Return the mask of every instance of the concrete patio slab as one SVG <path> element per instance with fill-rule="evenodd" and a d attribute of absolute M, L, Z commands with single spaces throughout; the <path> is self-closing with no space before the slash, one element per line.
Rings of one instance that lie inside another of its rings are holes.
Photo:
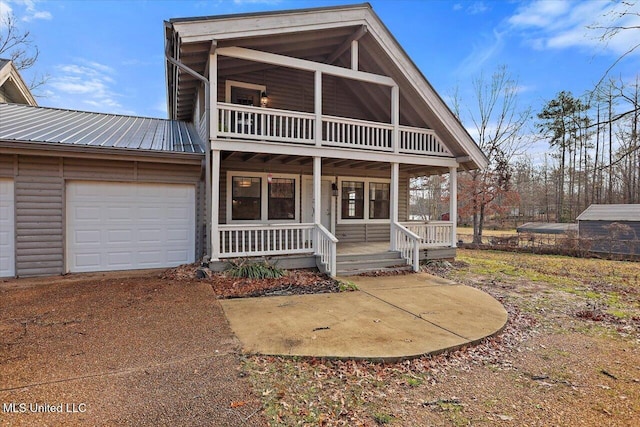
<path fill-rule="evenodd" d="M 500 331 L 506 323 L 507 313 L 499 302 L 481 291 L 425 274 L 413 274 L 402 276 L 368 277 L 351 277 L 361 290 L 347 293 L 225 300 L 221 304 L 232 329 L 241 342 L 244 352 L 254 354 L 385 360 L 395 360 L 439 352 L 472 342 Z"/>

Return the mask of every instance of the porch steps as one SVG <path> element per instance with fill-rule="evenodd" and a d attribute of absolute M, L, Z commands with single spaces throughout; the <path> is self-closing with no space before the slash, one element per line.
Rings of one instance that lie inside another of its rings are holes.
<path fill-rule="evenodd" d="M 411 266 L 407 265 L 401 257 L 399 252 L 385 251 L 386 252 L 362 254 L 338 254 L 336 258 L 338 276 L 345 276 L 382 271 L 396 270 L 411 270 Z"/>

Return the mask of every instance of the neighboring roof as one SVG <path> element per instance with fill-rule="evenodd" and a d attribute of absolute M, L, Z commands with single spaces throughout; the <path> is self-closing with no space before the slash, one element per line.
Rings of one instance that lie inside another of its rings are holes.
<path fill-rule="evenodd" d="M 592 204 L 576 218 L 579 221 L 640 221 L 640 204 Z"/>
<path fill-rule="evenodd" d="M 33 106 L 37 106 L 37 103 L 23 79 L 11 60 L 0 58 L 0 88 L 6 93 L 7 101 L 20 104 L 25 104 Z"/>
<path fill-rule="evenodd" d="M 184 122 L 161 119 L 67 110 L 60 109 L 0 103 L 0 141 L 48 144 L 73 145 L 79 147 L 89 147 L 123 149 L 151 152 L 203 153 L 203 145 L 193 126 Z"/>
<path fill-rule="evenodd" d="M 465 170 L 486 166 L 488 160 L 469 134 L 373 10 L 368 3 L 317 8 L 176 19 L 166 22 L 165 41 L 166 52 L 196 72 L 208 78 L 207 65 L 211 53 L 216 49 L 236 46 L 350 69 L 350 40 L 359 40 L 358 57 L 359 71 L 391 77 L 400 87 L 400 120 L 404 125 L 433 128 Z M 170 117 L 190 121 L 195 108 L 196 94 L 200 81 L 167 61 L 166 67 L 169 109 Z M 252 67 L 264 73 L 274 64 L 249 64 L 245 60 L 219 56 L 218 67 L 228 75 L 240 74 Z M 373 91 L 355 81 L 354 86 L 361 95 L 361 103 L 372 109 L 383 108 L 388 104 L 377 99 L 384 91 Z"/>
<path fill-rule="evenodd" d="M 518 233 L 527 233 L 550 234 L 564 234 L 570 231 L 578 231 L 578 225 L 573 223 L 548 223 L 532 222 L 528 222 L 516 228 Z"/>

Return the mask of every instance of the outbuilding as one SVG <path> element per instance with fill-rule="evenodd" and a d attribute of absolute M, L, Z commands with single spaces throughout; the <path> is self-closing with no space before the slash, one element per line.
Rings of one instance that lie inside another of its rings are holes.
<path fill-rule="evenodd" d="M 590 250 L 594 252 L 600 252 L 618 254 L 640 254 L 640 204 L 592 204 L 577 217 L 579 234 L 580 239 L 588 239 L 591 245 Z"/>

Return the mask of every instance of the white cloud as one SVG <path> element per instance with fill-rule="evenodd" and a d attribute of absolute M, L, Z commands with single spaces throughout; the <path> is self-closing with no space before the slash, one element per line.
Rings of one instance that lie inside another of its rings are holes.
<path fill-rule="evenodd" d="M 472 52 L 464 59 L 456 71 L 464 75 L 470 75 L 475 74 L 480 70 L 484 68 L 486 64 L 491 62 L 492 59 L 496 58 L 504 46 L 504 34 L 495 30 L 489 35 L 480 36 L 476 42 L 474 43 Z"/>
<path fill-rule="evenodd" d="M 27 22 L 39 19 L 50 20 L 53 18 L 52 14 L 48 11 L 39 9 L 38 4 L 42 2 L 34 0 L 2 0 L 0 3 L 0 16 L 5 16 L 8 14 L 16 14 L 20 20 Z M 15 8 L 10 6 L 10 4 L 14 4 Z"/>
<path fill-rule="evenodd" d="M 115 112 L 129 115 L 129 111 L 122 111 L 123 107 L 119 100 L 122 96 L 115 88 L 117 83 L 114 77 L 116 73 L 114 69 L 103 64 L 93 61 L 78 59 L 73 63 L 56 66 L 54 74 L 49 82 L 49 86 L 52 92 L 52 100 L 63 101 L 65 106 L 74 106 L 71 108 L 84 109 L 89 108 L 93 110 L 104 112 Z"/>
<path fill-rule="evenodd" d="M 640 41 L 640 30 L 630 30 L 622 31 L 609 39 L 608 44 L 604 44 L 600 38 L 604 30 L 596 27 L 617 25 L 632 26 L 640 26 L 640 2 L 630 6 L 624 3 L 602 0 L 582 2 L 577 2 L 572 0 L 552 1 L 536 0 L 519 8 L 516 13 L 507 20 L 512 30 L 516 31 L 533 48 L 538 50 L 553 49 L 581 48 L 586 49 L 603 49 L 617 55 L 624 53 Z M 624 17 L 620 17 L 620 13 L 627 7 L 633 12 Z"/>
<path fill-rule="evenodd" d="M 8 2 L 0 0 L 0 18 L 3 18 L 12 14 L 13 13 L 13 9 L 11 7 Z"/>

